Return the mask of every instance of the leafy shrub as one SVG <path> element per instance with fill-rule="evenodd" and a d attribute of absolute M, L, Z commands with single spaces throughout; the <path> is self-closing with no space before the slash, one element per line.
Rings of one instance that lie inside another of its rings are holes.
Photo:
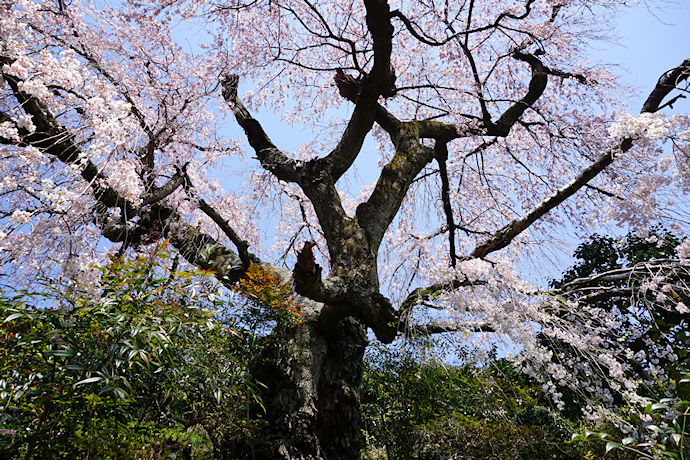
<path fill-rule="evenodd" d="M 248 405 L 259 403 L 260 384 L 248 373 L 248 363 L 266 344 L 258 330 L 268 322 L 299 321 L 299 309 L 286 297 L 274 275 L 260 267 L 253 267 L 239 291 L 250 294 L 250 299 L 235 307 L 220 296 L 210 273 L 177 271 L 162 246 L 152 258 L 113 259 L 101 269 L 101 281 L 94 297 L 94 286 L 81 286 L 77 281 L 36 294 L 21 292 L 0 296 L 0 448 L 7 458 L 58 458 L 93 457 L 95 447 L 99 458 L 158 458 L 173 454 L 179 458 L 192 455 L 196 458 L 220 454 L 236 437 L 249 436 L 255 427 L 244 414 Z"/>
<path fill-rule="evenodd" d="M 455 366 L 433 361 L 423 362 L 402 350 L 389 348 L 382 348 L 369 354 L 363 378 L 362 393 L 362 411 L 366 445 L 362 458 L 381 459 L 523 459 L 546 458 L 567 460 L 581 458 L 583 453 L 579 446 L 566 444 L 573 430 L 570 423 L 547 409 L 537 405 L 542 391 L 532 386 L 505 360 L 495 360 L 483 368 L 472 365 Z"/>

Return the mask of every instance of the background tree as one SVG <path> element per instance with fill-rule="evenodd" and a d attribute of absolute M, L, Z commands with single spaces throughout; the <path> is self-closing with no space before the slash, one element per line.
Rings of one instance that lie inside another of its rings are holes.
<path fill-rule="evenodd" d="M 607 334 L 600 335 L 603 348 L 620 352 L 619 360 L 629 364 L 628 373 L 645 384 L 639 393 L 649 398 L 662 398 L 673 393 L 675 385 L 668 383 L 677 382 L 688 369 L 689 338 L 687 334 L 687 305 L 690 297 L 688 264 L 677 253 L 686 243 L 679 236 L 659 226 L 650 228 L 628 233 L 625 237 L 615 238 L 595 235 L 578 247 L 574 254 L 578 262 L 564 273 L 562 279 L 550 282 L 553 288 L 575 302 L 570 306 L 589 305 L 603 312 L 613 325 Z M 554 356 L 561 362 L 576 358 L 578 352 L 554 337 L 543 336 L 546 345 L 554 350 Z M 610 397 L 620 397 L 621 388 L 614 382 Z M 569 308 L 560 311 L 564 318 L 569 315 Z M 583 400 L 573 393 L 576 400 Z M 578 379 L 587 380 L 584 375 Z"/>
<path fill-rule="evenodd" d="M 482 365 L 467 359 L 461 364 L 449 365 L 434 357 L 421 359 L 413 348 L 394 349 L 373 346 L 368 352 L 362 386 L 362 407 L 366 445 L 362 458 L 383 459 L 449 459 L 454 458 L 513 459 L 549 458 L 568 459 L 582 458 L 588 450 L 583 446 L 565 445 L 577 425 L 569 423 L 541 404 L 547 403 L 538 385 L 529 382 L 506 360 L 493 357 Z M 421 344 L 428 351 L 436 347 L 428 344 Z"/>
<path fill-rule="evenodd" d="M 602 30 L 607 9 L 626 3 L 617 1 L 561 0 L 390 4 L 382 0 L 355 2 L 266 1 L 246 2 L 119 2 L 115 4 L 19 0 L 0 7 L 2 83 L 0 99 L 0 141 L 3 145 L 2 265 L 18 284 L 35 276 L 73 275 L 95 285 L 98 276 L 91 267 L 106 239 L 121 253 L 140 250 L 164 237 L 189 264 L 211 270 L 231 288 L 253 267 L 277 259 L 295 270 L 273 266 L 272 271 L 293 287 L 305 321 L 274 330 L 283 339 L 280 353 L 252 363 L 254 376 L 265 384 L 265 430 L 253 445 L 235 445 L 236 451 L 267 458 L 356 458 L 359 443 L 359 386 L 368 327 L 384 344 L 408 333 L 459 332 L 459 339 L 489 333 L 521 343 L 520 365 L 550 363 L 548 353 L 534 340 L 535 324 L 578 345 L 582 338 L 607 333 L 596 328 L 583 335 L 550 313 L 514 267 L 566 222 L 578 230 L 609 219 L 640 226 L 669 215 L 664 211 L 683 202 L 688 182 L 687 115 L 663 116 L 687 87 L 690 60 L 664 70 L 637 117 L 617 112 L 620 89 L 610 73 L 586 63 L 588 40 Z M 278 148 L 251 112 L 265 107 L 281 110 L 287 120 L 313 127 L 318 136 L 290 154 Z M 222 167 L 240 168 L 240 140 L 225 139 L 218 118 L 229 108 L 253 151 L 249 173 L 217 179 Z M 373 163 L 362 147 L 369 134 L 379 143 L 374 183 L 352 188 L 356 165 Z M 261 249 L 265 213 L 279 208 L 276 254 Z M 173 39 L 182 29 L 205 26 L 199 48 Z M 592 339 L 584 349 L 593 360 L 617 360 Z M 564 381 L 563 368 L 545 366 L 550 380 Z M 331 119 L 330 110 L 347 105 L 346 119 Z M 239 81 L 256 83 L 255 90 L 240 94 Z M 441 311 L 429 324 L 420 310 Z M 673 141 L 669 152 L 655 147 L 664 138 Z M 624 369 L 609 376 L 625 381 Z M 232 185 L 238 177 L 246 182 L 242 189 Z"/>

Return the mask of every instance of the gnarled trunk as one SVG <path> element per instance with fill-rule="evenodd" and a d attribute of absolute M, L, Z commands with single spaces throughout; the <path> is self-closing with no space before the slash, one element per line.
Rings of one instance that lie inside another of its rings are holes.
<path fill-rule="evenodd" d="M 368 342 L 365 328 L 354 318 L 348 316 L 326 334 L 321 326 L 313 320 L 276 332 L 281 342 L 257 362 L 254 368 L 254 377 L 267 386 L 262 395 L 266 412 L 262 417 L 266 422 L 257 438 L 249 440 L 238 449 L 239 458 L 256 459 L 325 460 L 350 460 L 358 458 L 360 443 L 360 400 L 359 389 L 362 373 L 364 352 Z"/>

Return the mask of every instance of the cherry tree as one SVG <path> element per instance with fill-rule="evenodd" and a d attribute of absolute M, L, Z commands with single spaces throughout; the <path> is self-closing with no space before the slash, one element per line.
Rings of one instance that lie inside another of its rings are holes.
<path fill-rule="evenodd" d="M 557 385 L 572 384 L 566 364 L 554 362 L 535 337 L 538 329 L 589 353 L 568 365 L 602 369 L 627 399 L 634 402 L 637 382 L 629 377 L 619 351 L 600 348 L 597 336 L 612 327 L 604 311 L 533 288 L 519 270 L 526 257 L 542 258 L 563 227 L 585 235 L 592 226 L 610 223 L 640 228 L 658 220 L 681 227 L 688 222 L 683 208 L 690 186 L 689 116 L 672 112 L 674 103 L 687 92 L 690 59 L 663 70 L 637 116 L 620 103 L 630 91 L 609 72 L 588 62 L 588 45 L 601 37 L 607 15 L 630 2 L 616 0 L 392 1 L 277 0 L 72 2 L 17 0 L 0 4 L 1 65 L 0 130 L 2 157 L 0 254 L 4 271 L 18 287 L 40 277 L 75 276 L 98 295 L 98 271 L 93 268 L 105 252 L 144 251 L 151 244 L 166 238 L 187 263 L 212 271 L 228 287 L 239 281 L 252 263 L 269 266 L 292 286 L 305 321 L 281 331 L 282 352 L 254 364 L 254 375 L 265 384 L 265 428 L 261 438 L 227 449 L 262 458 L 356 458 L 359 441 L 359 383 L 369 330 L 384 344 L 414 334 L 454 333 L 459 340 L 511 340 L 523 351 L 517 358 L 558 399 Z M 278 127 L 260 123 L 262 113 L 270 109 L 282 114 L 281 124 L 300 145 L 290 153 L 269 138 Z M 593 414 L 613 400 L 593 378 L 588 384 Z M 686 242 L 668 270 L 688 266 Z M 570 321 L 554 308 L 591 316 L 593 321 Z M 230 121 L 242 128 L 242 135 L 228 135 Z"/>

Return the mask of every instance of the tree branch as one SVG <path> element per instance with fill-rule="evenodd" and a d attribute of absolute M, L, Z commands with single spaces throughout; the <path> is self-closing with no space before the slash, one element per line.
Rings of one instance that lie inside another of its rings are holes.
<path fill-rule="evenodd" d="M 184 170 L 178 170 L 170 179 L 167 183 L 160 187 L 154 189 L 150 192 L 143 195 L 142 198 L 142 206 L 143 206 L 159 202 L 174 192 L 179 187 L 183 185 L 185 181 L 186 173 Z"/>
<path fill-rule="evenodd" d="M 424 301 L 428 301 L 441 292 L 447 292 L 459 289 L 463 287 L 470 287 L 488 284 L 485 281 L 477 280 L 472 281 L 466 278 L 463 280 L 454 280 L 449 282 L 436 284 L 425 287 L 417 288 L 410 293 L 402 303 L 399 310 L 399 313 L 402 319 L 409 316 L 413 307 Z"/>
<path fill-rule="evenodd" d="M 434 150 L 423 145 L 420 140 L 416 123 L 412 122 L 402 123 L 395 154 L 389 163 L 384 166 L 374 190 L 368 200 L 357 207 L 356 214 L 359 225 L 365 230 L 372 249 L 377 250 L 385 232 L 397 213 L 401 204 L 409 189 L 410 185 L 416 176 L 434 157 Z"/>
<path fill-rule="evenodd" d="M 537 220 L 573 195 L 612 163 L 616 155 L 626 152 L 633 146 L 633 139 L 625 138 L 618 145 L 602 155 L 593 163 L 585 169 L 567 185 L 559 189 L 521 217 L 515 219 L 498 231 L 494 235 L 478 245 L 466 259 L 475 258 L 482 258 L 493 252 L 504 248 L 517 236 L 530 226 Z M 662 100 L 676 85 L 690 76 L 690 59 L 686 59 L 681 65 L 665 73 L 652 91 L 649 97 L 643 106 L 641 113 L 657 111 Z M 513 116 L 504 115 L 507 120 Z M 533 65 L 533 71 L 538 66 Z M 518 109 L 513 110 L 516 114 Z"/>
<path fill-rule="evenodd" d="M 378 98 L 382 95 L 389 96 L 395 92 L 394 87 L 395 78 L 391 70 L 392 37 L 394 30 L 390 20 L 390 11 L 386 0 L 365 0 L 366 16 L 366 24 L 373 41 L 373 65 L 370 73 L 360 81 L 344 74 L 342 70 L 338 70 L 336 76 L 336 82 L 342 95 L 344 89 L 348 87 L 348 99 L 355 101 L 355 108 L 346 128 L 336 148 L 322 160 L 318 160 L 318 169 L 325 169 L 331 176 L 333 183 L 337 182 L 342 175 L 349 169 L 360 152 L 365 138 L 371 129 L 377 115 Z M 387 118 L 379 116 L 384 123 Z"/>
<path fill-rule="evenodd" d="M 537 220 L 580 190 L 584 185 L 595 177 L 613 162 L 615 156 L 628 151 L 633 146 L 632 139 L 626 138 L 617 147 L 611 149 L 600 157 L 565 186 L 559 189 L 534 207 L 524 215 L 512 221 L 476 247 L 469 256 L 463 259 L 482 258 L 509 245 L 515 237 L 531 226 Z"/>
<path fill-rule="evenodd" d="M 292 159 L 283 154 L 273 143 L 263 129 L 260 123 L 254 119 L 239 98 L 237 92 L 239 80 L 238 75 L 226 75 L 221 79 L 222 95 L 232 110 L 238 123 L 243 129 L 262 166 L 280 180 L 287 182 L 300 182 L 303 168 L 303 162 Z"/>
<path fill-rule="evenodd" d="M 660 105 L 665 97 L 682 82 L 690 77 L 690 58 L 683 61 L 680 65 L 668 71 L 661 76 L 654 88 L 643 105 L 641 113 L 653 113 L 664 107 Z"/>
<path fill-rule="evenodd" d="M 490 24 L 456 33 L 451 30 L 452 35 L 439 40 L 430 37 L 423 32 L 418 32 L 414 27 L 420 27 L 404 15 L 401 11 L 397 10 L 391 11 L 391 16 L 401 20 L 410 34 L 421 42 L 430 46 L 442 46 L 457 38 L 499 27 L 502 20 L 507 17 L 518 20 L 527 18 L 531 12 L 531 5 L 537 0 L 527 0 L 525 3 L 525 11 L 522 15 L 517 15 L 507 12 L 501 12 L 494 22 Z"/>
<path fill-rule="evenodd" d="M 56 158 L 65 164 L 78 167 L 82 178 L 89 183 L 97 203 L 96 210 L 101 218 L 96 220 L 102 235 L 111 241 L 137 245 L 153 234 L 170 237 L 172 243 L 187 261 L 203 269 L 214 270 L 221 281 L 231 285 L 244 275 L 242 260 L 237 254 L 221 245 L 211 237 L 190 226 L 179 222 L 179 218 L 174 210 L 158 203 L 185 182 L 184 170 L 176 172 L 166 184 L 142 196 L 143 205 L 154 205 L 152 209 L 144 211 L 135 207 L 107 184 L 106 178 L 99 169 L 82 151 L 69 131 L 61 125 L 49 109 L 34 97 L 19 90 L 19 79 L 10 75 L 4 75 L 17 100 L 27 114 L 31 115 L 36 129 L 33 133 L 20 129 L 20 141 L 0 138 L 0 142 L 21 147 L 33 146 Z M 106 212 L 107 208 L 120 208 L 126 219 L 117 221 L 108 217 Z M 140 219 L 135 225 L 127 220 L 139 215 Z M 0 57 L 0 63 L 10 63 L 9 58 Z M 0 114 L 0 118 L 11 120 L 6 114 Z"/>
<path fill-rule="evenodd" d="M 476 322 L 467 322 L 451 323 L 447 322 L 439 323 L 432 323 L 424 325 L 407 325 L 402 331 L 404 336 L 409 337 L 419 335 L 428 335 L 453 332 L 462 332 L 487 333 L 496 332 L 495 328 L 486 322 L 478 321 Z"/>
<path fill-rule="evenodd" d="M 450 260 L 451 266 L 455 268 L 457 256 L 455 245 L 455 225 L 450 197 L 450 191 L 448 175 L 446 164 L 448 157 L 448 151 L 445 143 L 437 141 L 435 146 L 436 158 L 439 165 L 439 171 L 441 179 L 441 195 L 443 208 L 445 213 L 448 233 Z"/>
<path fill-rule="evenodd" d="M 237 248 L 240 259 L 242 262 L 242 266 L 246 271 L 249 267 L 251 262 L 259 263 L 259 259 L 248 251 L 249 243 L 245 240 L 239 237 L 239 236 L 222 216 L 203 199 L 199 198 L 199 206 L 202 211 L 214 221 L 223 232 Z"/>
<path fill-rule="evenodd" d="M 591 275 L 586 277 L 574 279 L 560 287 L 559 292 L 566 294 L 582 289 L 594 286 L 598 288 L 597 284 L 604 283 L 622 281 L 628 280 L 636 275 L 649 273 L 655 271 L 669 271 L 677 269 L 690 269 L 690 262 L 677 259 L 652 259 L 647 262 L 637 264 L 631 267 L 617 269 Z"/>
<path fill-rule="evenodd" d="M 529 83 L 527 94 L 505 111 L 495 123 L 488 124 L 487 129 L 487 134 L 493 136 L 506 137 L 509 133 L 512 127 L 527 109 L 533 105 L 542 95 L 548 83 L 548 79 L 547 68 L 543 65 L 539 59 L 532 55 L 516 51 L 511 55 L 516 59 L 526 62 L 530 65 L 532 72 L 532 77 Z"/>
<path fill-rule="evenodd" d="M 361 82 L 341 71 L 336 73 L 334 80 L 341 96 L 351 102 L 356 103 L 361 92 Z M 397 144 L 397 135 L 401 126 L 401 122 L 376 101 L 375 108 L 375 114 L 374 121 L 391 136 L 393 144 Z"/>

